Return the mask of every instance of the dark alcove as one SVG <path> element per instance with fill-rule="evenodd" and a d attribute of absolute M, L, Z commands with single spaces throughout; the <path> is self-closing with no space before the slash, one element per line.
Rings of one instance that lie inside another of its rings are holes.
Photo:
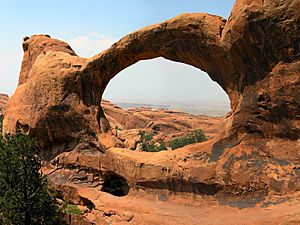
<path fill-rule="evenodd" d="M 110 174 L 106 174 L 104 180 L 103 185 L 101 189 L 101 191 L 106 192 L 119 197 L 126 196 L 129 192 L 130 188 L 125 178 L 122 177 L 114 173 L 108 173 Z"/>

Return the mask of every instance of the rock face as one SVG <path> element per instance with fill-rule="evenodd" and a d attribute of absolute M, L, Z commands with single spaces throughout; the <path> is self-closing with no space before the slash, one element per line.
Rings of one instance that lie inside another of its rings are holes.
<path fill-rule="evenodd" d="M 86 60 L 78 57 L 68 45 L 63 42 L 50 38 L 44 35 L 38 35 L 25 40 L 23 44 L 24 54 L 18 88 L 8 103 L 7 116 L 4 121 L 4 131 L 9 132 L 22 131 L 30 135 L 38 137 L 39 144 L 44 148 L 49 150 L 49 154 L 56 154 L 63 150 L 73 149 L 82 138 L 84 138 L 84 133 L 89 133 L 92 137 L 97 135 L 93 132 L 98 129 L 98 125 L 94 118 L 97 116 L 98 106 L 83 102 L 81 99 L 85 92 L 81 89 L 87 86 L 81 82 L 78 72 Z"/>
<path fill-rule="evenodd" d="M 138 184 L 155 188 L 156 177 L 165 181 L 165 189 L 172 188 L 172 180 L 185 183 L 191 180 L 213 190 L 223 189 L 224 193 L 265 192 L 272 190 L 282 193 L 289 191 L 299 190 L 300 128 L 300 0 L 237 0 L 228 20 L 204 13 L 184 14 L 170 20 L 141 29 L 126 36 L 103 52 L 89 59 L 79 58 L 67 44 L 44 35 L 38 35 L 23 39 L 24 56 L 18 88 L 9 101 L 4 122 L 4 132 L 13 132 L 20 131 L 36 137 L 43 148 L 46 156 L 52 158 L 62 152 L 72 151 L 75 166 L 90 167 L 78 162 L 80 150 L 90 149 L 105 152 L 107 148 L 120 145 L 120 141 L 113 133 L 100 103 L 105 89 L 110 80 L 122 70 L 140 60 L 162 57 L 191 65 L 204 71 L 225 90 L 231 100 L 231 113 L 227 116 L 223 130 L 218 137 L 195 150 L 193 165 L 199 166 L 206 171 L 203 177 L 193 170 L 184 170 L 184 166 L 170 171 L 154 159 L 164 157 L 171 161 L 174 153 L 161 153 L 152 160 L 156 169 L 154 175 L 145 166 L 144 158 L 137 155 L 135 160 L 126 160 L 116 149 L 96 158 L 100 161 L 95 166 L 101 171 L 102 160 L 107 160 L 105 170 L 117 171 L 125 177 L 129 177 L 133 187 Z M 126 171 L 127 166 L 140 167 L 137 173 Z M 181 159 L 184 165 L 189 159 Z M 172 165 L 177 160 L 167 162 Z"/>
<path fill-rule="evenodd" d="M 7 117 L 4 122 L 5 132 L 20 130 L 39 137 L 41 145 L 46 148 L 58 144 L 63 145 L 66 150 L 84 137 L 88 136 L 97 139 L 104 133 L 109 132 L 109 125 L 100 105 L 102 95 L 109 81 L 122 70 L 138 61 L 162 56 L 168 59 L 192 65 L 204 71 L 224 89 L 229 96 L 231 101 L 232 114 L 228 119 L 228 124 L 220 139 L 241 141 L 245 136 L 252 135 L 264 138 L 286 138 L 292 140 L 297 140 L 300 134 L 299 127 L 299 59 L 300 55 L 299 46 L 299 7 L 299 0 L 284 0 L 268 1 L 254 0 L 250 1 L 238 0 L 235 4 L 231 15 L 227 21 L 220 17 L 202 13 L 184 14 L 162 23 L 150 26 L 127 35 L 108 49 L 90 59 L 79 58 L 67 44 L 44 35 L 39 35 L 24 39 L 23 47 L 24 51 L 24 57 L 20 74 L 19 86 L 9 102 Z"/>
<path fill-rule="evenodd" d="M 4 112 L 7 105 L 8 97 L 9 99 L 8 95 L 4 94 L 1 94 L 0 92 L 0 117 L 4 115 Z"/>

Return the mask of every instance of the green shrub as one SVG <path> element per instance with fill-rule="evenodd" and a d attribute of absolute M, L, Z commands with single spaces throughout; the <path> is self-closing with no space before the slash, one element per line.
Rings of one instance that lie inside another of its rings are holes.
<path fill-rule="evenodd" d="M 190 144 L 202 142 L 207 140 L 207 139 L 203 131 L 203 130 L 199 129 L 201 130 L 196 130 L 189 133 L 185 136 L 179 137 L 174 139 L 169 142 L 169 146 L 170 146 L 172 150 L 183 147 Z"/>
<path fill-rule="evenodd" d="M 0 224 L 13 225 L 28 225 L 35 224 L 56 225 L 63 224 L 61 210 L 55 205 L 55 198 L 52 191 L 48 186 L 47 178 L 40 173 L 41 165 L 41 160 L 38 155 L 40 151 L 35 141 L 22 134 L 17 134 L 15 135 L 7 135 L 4 137 L 0 136 Z"/>
<path fill-rule="evenodd" d="M 140 132 L 141 140 L 140 139 L 141 145 L 141 150 L 147 152 L 158 152 L 163 150 L 167 150 L 167 146 L 171 148 L 173 150 L 190 144 L 202 142 L 207 140 L 207 139 L 203 131 L 204 130 L 198 129 L 200 130 L 196 130 L 192 131 L 186 135 L 181 137 L 176 138 L 172 140 L 166 145 L 166 143 L 161 140 L 153 140 L 154 133 L 146 133 L 146 131 L 142 131 Z"/>
<path fill-rule="evenodd" d="M 148 133 L 147 135 L 146 131 L 142 131 L 139 133 L 141 137 L 140 143 L 141 141 L 141 150 L 147 152 L 158 152 L 167 149 L 163 141 L 161 140 L 156 141 L 154 140 L 153 139 L 154 134 L 152 133 Z"/>
<path fill-rule="evenodd" d="M 162 140 L 159 140 L 158 143 L 160 144 L 158 148 L 160 151 L 165 150 L 167 150 L 167 148 L 165 144 Z"/>
<path fill-rule="evenodd" d="M 148 142 L 153 140 L 153 138 L 154 134 L 152 133 L 148 133 L 147 135 L 146 131 L 142 130 L 144 131 L 140 131 L 140 133 L 139 133 L 141 137 L 141 141 L 144 142 Z"/>
<path fill-rule="evenodd" d="M 149 152 L 158 152 L 158 151 L 157 147 L 153 144 L 148 142 L 143 142 L 145 143 L 142 143 L 141 147 L 142 151 Z"/>
<path fill-rule="evenodd" d="M 63 213 L 67 214 L 71 214 L 80 215 L 82 214 L 81 210 L 77 207 L 77 205 L 70 204 L 66 202 L 63 202 L 62 209 Z"/>

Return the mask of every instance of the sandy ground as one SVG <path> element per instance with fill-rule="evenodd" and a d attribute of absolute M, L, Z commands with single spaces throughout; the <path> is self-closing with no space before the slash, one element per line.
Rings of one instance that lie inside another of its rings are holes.
<path fill-rule="evenodd" d="M 282 203 L 266 205 L 266 208 L 259 205 L 242 209 L 220 204 L 215 198 L 195 196 L 192 199 L 191 196 L 180 197 L 174 196 L 166 201 L 162 201 L 158 195 L 146 193 L 142 191 L 136 192 L 132 192 L 128 195 L 124 197 L 117 197 L 94 189 L 84 188 L 79 188 L 79 194 L 93 200 L 96 207 L 87 217 L 97 222 L 97 224 L 125 224 L 174 225 L 252 225 L 256 224 L 261 225 L 273 225 L 300 224 L 300 193 L 289 196 L 288 201 L 286 196 L 277 202 L 281 202 L 281 200 L 286 199 Z M 130 222 L 124 222 L 122 219 L 124 213 L 133 215 L 134 216 Z M 106 214 L 116 214 L 103 217 L 103 212 L 109 212 Z M 276 200 L 280 199 L 279 195 Z"/>

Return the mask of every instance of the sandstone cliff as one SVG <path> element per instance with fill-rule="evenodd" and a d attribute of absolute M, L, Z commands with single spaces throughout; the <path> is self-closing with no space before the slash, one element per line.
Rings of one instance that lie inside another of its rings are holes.
<path fill-rule="evenodd" d="M 5 109 L 7 105 L 8 97 L 9 96 L 5 94 L 1 94 L 0 92 L 0 116 L 3 116 L 4 114 Z"/>

